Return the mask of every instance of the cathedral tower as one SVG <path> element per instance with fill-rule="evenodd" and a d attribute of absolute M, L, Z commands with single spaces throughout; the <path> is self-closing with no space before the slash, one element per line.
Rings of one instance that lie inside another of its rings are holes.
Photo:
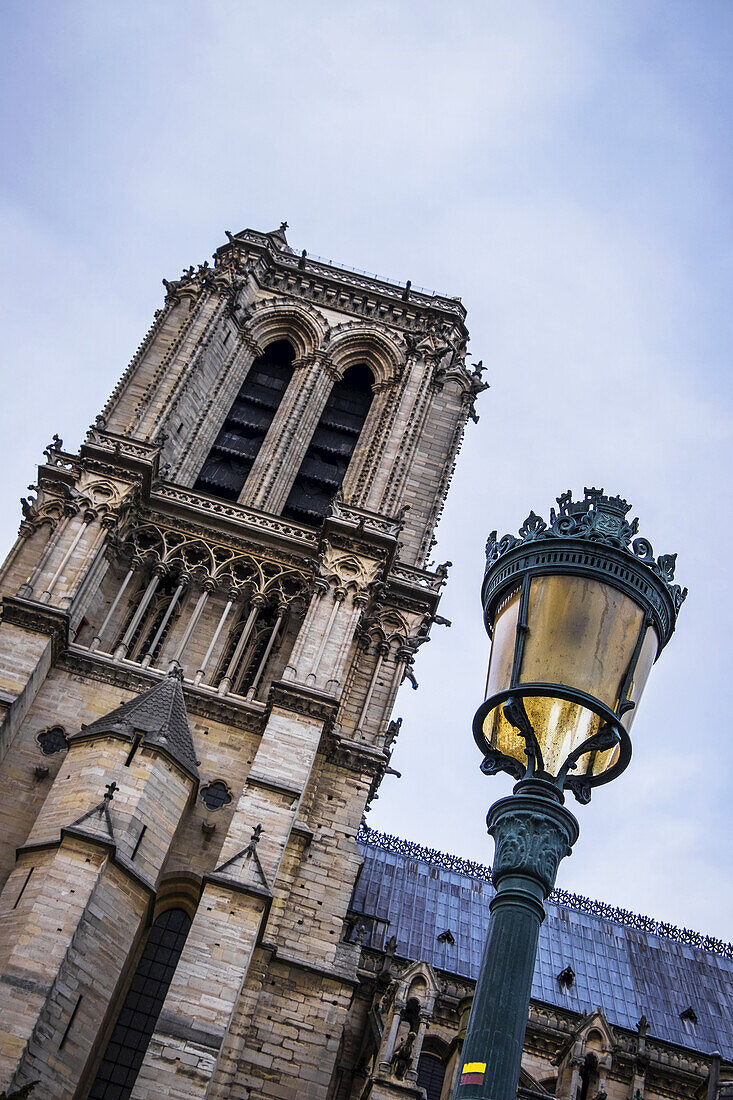
<path fill-rule="evenodd" d="M 19 537 L 3 568 L 0 634 L 0 1091 L 37 1081 L 38 1097 L 113 1098 L 328 1097 L 334 1094 L 345 1021 L 357 982 L 358 943 L 349 942 L 347 910 L 362 859 L 355 838 L 365 809 L 387 768 L 398 724 L 389 720 L 396 693 L 434 619 L 446 570 L 427 565 L 463 430 L 484 382 L 466 363 L 465 311 L 459 301 L 378 279 L 293 252 L 282 227 L 273 233 L 232 233 L 213 259 L 166 285 L 166 302 L 77 455 L 66 452 L 58 438 L 46 449 L 35 495 L 24 501 Z"/>

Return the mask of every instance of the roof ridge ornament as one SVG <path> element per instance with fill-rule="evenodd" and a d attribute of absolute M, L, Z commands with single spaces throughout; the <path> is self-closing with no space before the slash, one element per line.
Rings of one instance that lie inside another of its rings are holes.
<path fill-rule="evenodd" d="M 286 233 L 286 232 L 289 227 L 288 221 L 283 220 L 280 224 L 278 228 L 267 233 L 268 237 L 275 242 L 277 246 L 289 248 Z"/>

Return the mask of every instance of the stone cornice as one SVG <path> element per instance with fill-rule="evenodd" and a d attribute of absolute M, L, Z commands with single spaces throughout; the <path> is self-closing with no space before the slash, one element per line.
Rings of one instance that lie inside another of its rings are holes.
<path fill-rule="evenodd" d="M 55 660 L 68 646 L 69 616 L 66 612 L 35 601 L 13 596 L 4 596 L 0 602 L 0 618 L 4 621 L 20 627 L 25 630 L 47 635 L 51 638 L 53 659 Z"/>
<path fill-rule="evenodd" d="M 314 962 L 304 958 L 288 955 L 280 951 L 277 945 L 262 942 L 261 946 L 272 950 L 271 962 L 283 966 L 292 967 L 299 970 L 319 975 L 333 981 L 338 981 L 356 987 L 359 983 L 358 978 L 353 973 L 337 969 L 336 965 L 331 966 Z"/>
<path fill-rule="evenodd" d="M 377 776 L 381 780 L 389 763 L 389 756 L 379 749 L 365 743 L 352 740 L 334 732 L 329 735 L 326 748 L 327 757 L 329 761 L 349 771 L 359 774 L 365 774 L 372 777 Z"/>
<path fill-rule="evenodd" d="M 105 431 L 100 427 L 95 426 L 89 429 L 86 439 L 81 445 L 77 461 L 79 474 L 82 470 L 88 470 L 104 476 L 120 478 L 138 483 L 144 499 L 148 499 L 153 484 L 158 472 L 162 443 L 151 443 L 131 437 Z"/>
<path fill-rule="evenodd" d="M 139 693 L 148 689 L 161 679 L 162 673 L 146 670 L 129 662 L 115 662 L 109 657 L 97 652 L 93 653 L 83 647 L 71 645 L 58 663 L 58 667 L 64 670 Z M 183 689 L 187 713 L 258 734 L 263 729 L 264 705 L 260 703 L 223 697 L 184 680 Z"/>
<path fill-rule="evenodd" d="M 466 336 L 465 321 L 466 311 L 460 300 L 400 285 L 367 273 L 347 269 L 303 254 L 299 255 L 288 247 L 274 241 L 272 235 L 247 229 L 235 235 L 229 234 L 229 243 L 220 247 L 215 254 L 216 267 L 232 262 L 248 270 L 262 287 L 307 299 L 322 307 L 331 308 L 369 318 L 400 329 L 416 329 L 428 318 L 438 318 L 454 327 L 460 335 Z"/>
<path fill-rule="evenodd" d="M 212 872 L 203 876 L 204 885 L 209 884 L 249 896 L 263 901 L 268 911 L 272 898 L 272 894 L 269 890 L 254 884 L 248 884 L 242 883 L 230 876 L 217 872 Z"/>
<path fill-rule="evenodd" d="M 323 722 L 326 733 L 332 727 L 338 707 L 338 701 L 332 696 L 297 683 L 281 680 L 272 685 L 267 703 L 266 716 L 267 721 L 273 708 L 278 707 Z"/>
<path fill-rule="evenodd" d="M 284 796 L 293 801 L 299 800 L 303 792 L 298 788 L 276 779 L 266 776 L 257 774 L 250 771 L 246 780 L 246 787 L 255 786 Z"/>
<path fill-rule="evenodd" d="M 286 552 L 310 555 L 316 551 L 318 543 L 318 531 L 248 507 L 212 497 L 172 483 L 156 484 L 150 496 L 150 506 L 162 515 L 174 516 L 191 523 L 198 523 L 210 533 L 214 529 L 235 539 L 268 543 Z"/>
<path fill-rule="evenodd" d="M 429 612 L 434 615 L 440 600 L 442 588 L 446 581 L 446 573 L 440 569 L 432 572 L 397 561 L 393 565 L 386 579 L 387 586 L 386 595 L 399 606 L 417 613 Z"/>
<path fill-rule="evenodd" d="M 309 846 L 315 835 L 314 831 L 308 824 L 301 820 L 296 820 L 293 824 L 291 830 L 291 836 L 297 836 L 304 842 L 305 846 Z"/>

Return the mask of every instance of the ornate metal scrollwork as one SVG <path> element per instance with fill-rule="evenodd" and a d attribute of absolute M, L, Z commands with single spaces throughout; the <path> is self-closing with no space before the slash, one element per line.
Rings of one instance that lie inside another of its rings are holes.
<path fill-rule="evenodd" d="M 552 892 L 560 860 L 570 854 L 578 830 L 571 827 L 572 816 L 558 804 L 543 800 L 541 807 L 529 805 L 530 800 L 518 795 L 508 799 L 503 799 L 490 809 L 487 821 L 489 832 L 494 838 L 496 846 L 493 868 L 493 878 L 495 883 L 508 874 L 528 875 L 539 881 L 546 897 Z"/>
<path fill-rule="evenodd" d="M 650 542 L 644 537 L 634 538 L 638 531 L 638 518 L 630 522 L 625 518 L 631 506 L 621 497 L 605 495 L 603 489 L 585 488 L 583 501 L 573 501 L 571 489 L 557 497 L 558 511 L 551 509 L 549 526 L 532 511 L 519 529 L 519 538 L 508 534 L 498 540 L 496 530 L 490 534 L 486 547 L 487 569 L 516 546 L 542 540 L 576 538 L 610 546 L 623 551 L 647 565 L 667 588 L 677 611 L 686 597 L 688 591 L 673 583 L 677 555 L 661 555 L 657 560 Z"/>

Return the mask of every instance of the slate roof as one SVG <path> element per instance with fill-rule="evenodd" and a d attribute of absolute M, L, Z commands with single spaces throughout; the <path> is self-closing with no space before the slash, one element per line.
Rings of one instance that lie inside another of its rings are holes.
<path fill-rule="evenodd" d="M 719 953 L 673 938 L 674 928 L 662 935 L 587 912 L 588 900 L 562 893 L 559 901 L 547 902 L 547 918 L 542 927 L 532 990 L 532 999 L 581 1013 L 601 1008 L 610 1023 L 634 1031 L 643 1012 L 649 1022 L 649 1036 L 708 1054 L 718 1050 L 726 1060 L 733 1060 L 733 950 L 726 944 Z M 412 960 L 425 960 L 438 969 L 475 980 L 478 973 L 489 914 L 489 904 L 495 893 L 488 868 L 430 851 L 366 829 L 357 838 L 365 860 L 352 900 L 352 910 L 389 921 L 389 925 L 365 920 L 368 931 L 365 945 L 381 949 L 389 935 L 397 938 L 396 955 Z M 556 976 L 569 965 L 576 974 L 571 989 L 561 989 Z M 690 1006 L 697 1016 L 697 1024 L 685 1023 L 679 1016 Z M 635 917 L 635 921 L 655 926 L 655 921 Z M 441 935 L 449 929 L 456 943 Z M 681 937 L 695 938 L 695 934 L 680 932 Z"/>
<path fill-rule="evenodd" d="M 180 679 L 175 670 L 152 688 L 122 705 L 107 715 L 84 727 L 77 733 L 71 735 L 69 740 L 84 739 L 108 733 L 116 733 L 130 739 L 136 731 L 143 733 L 145 742 L 162 749 L 194 778 L 199 779 L 193 740 L 188 723 L 184 697 Z"/>

